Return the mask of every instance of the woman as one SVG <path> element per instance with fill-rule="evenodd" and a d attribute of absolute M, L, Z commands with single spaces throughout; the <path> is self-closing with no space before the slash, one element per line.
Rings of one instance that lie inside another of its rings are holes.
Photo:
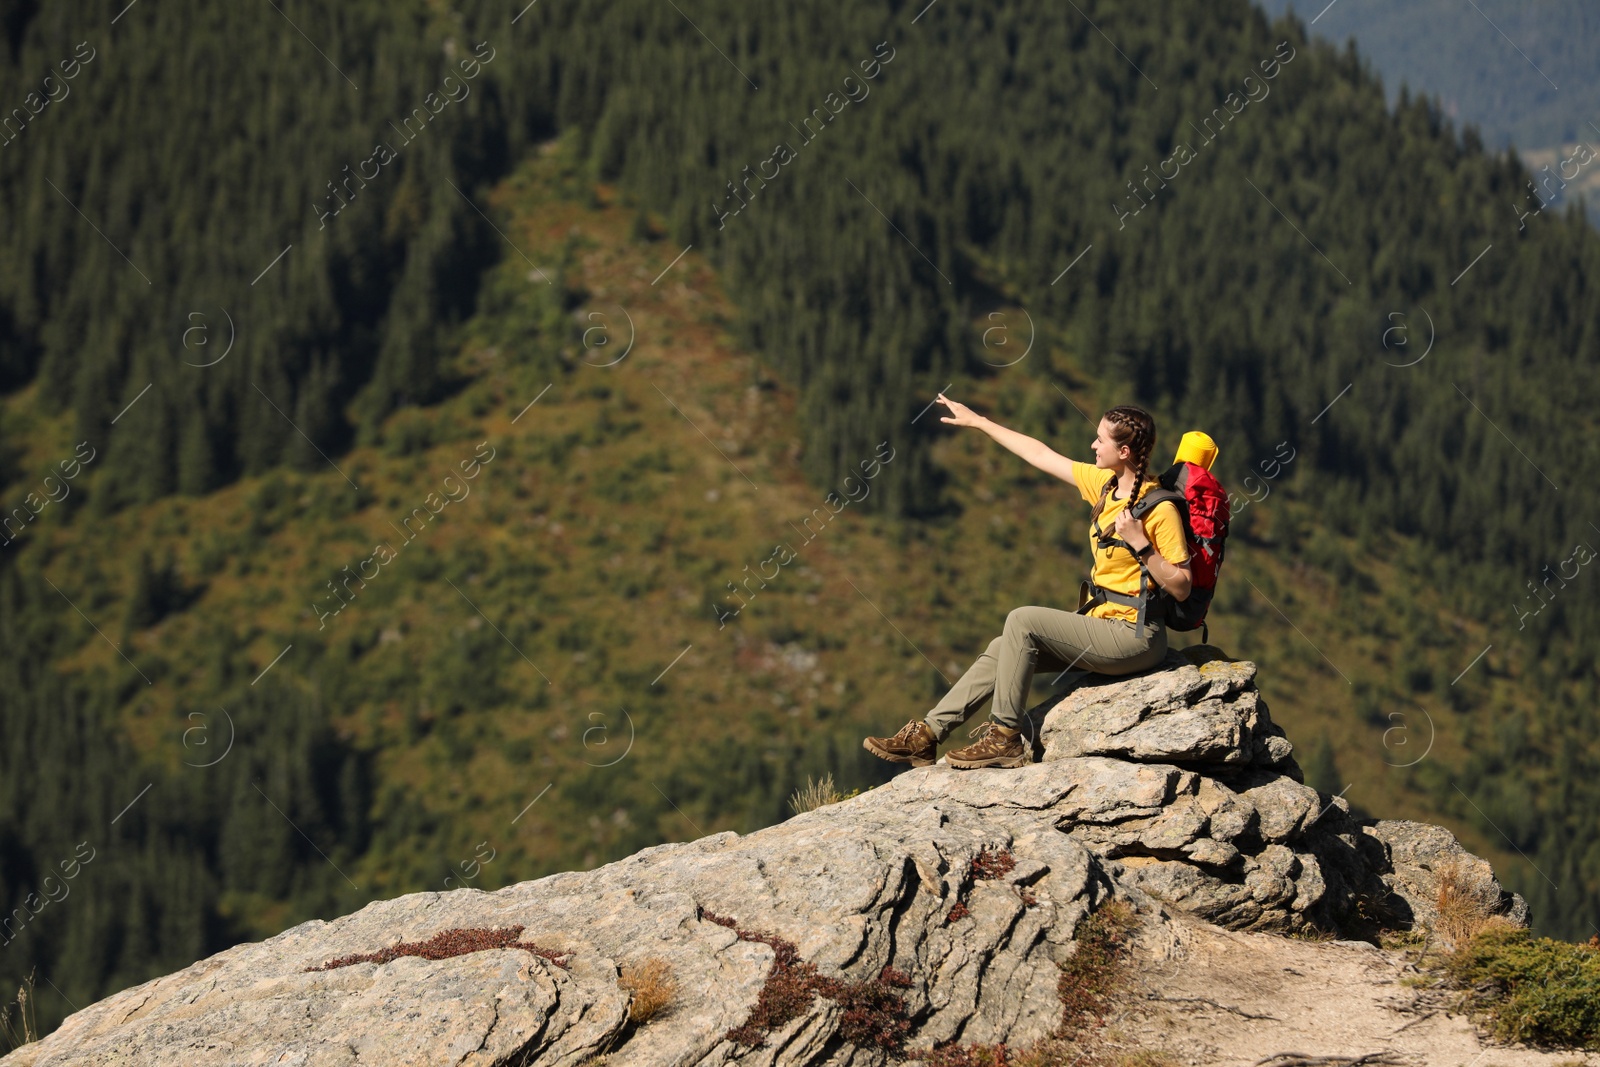
<path fill-rule="evenodd" d="M 970 734 L 976 741 L 945 756 L 951 767 L 1022 766 L 1032 761 L 1031 743 L 1020 731 L 1028 687 L 1035 670 L 1062 671 L 1075 667 L 1095 673 L 1124 675 L 1154 667 L 1167 656 L 1167 634 L 1156 612 L 1146 617 L 1142 634 L 1137 605 L 1141 561 L 1155 583 L 1177 600 L 1187 599 L 1191 588 L 1189 555 L 1181 518 L 1174 503 L 1162 500 L 1138 521 L 1127 510 L 1139 496 L 1160 484 L 1148 472 L 1157 431 L 1151 414 L 1135 406 L 1117 406 L 1104 413 L 1092 443 L 1093 465 L 1068 459 L 1038 440 L 999 425 L 940 394 L 937 399 L 951 411 L 941 422 L 978 428 L 1030 463 L 1074 486 L 1092 507 L 1090 535 L 1093 584 L 1116 599 L 1092 598 L 1076 612 L 1043 606 L 1018 607 L 1008 614 L 1002 632 L 923 720 L 913 720 L 892 737 L 867 737 L 863 747 L 884 759 L 923 767 L 935 761 L 937 745 L 993 695 L 991 718 Z"/>

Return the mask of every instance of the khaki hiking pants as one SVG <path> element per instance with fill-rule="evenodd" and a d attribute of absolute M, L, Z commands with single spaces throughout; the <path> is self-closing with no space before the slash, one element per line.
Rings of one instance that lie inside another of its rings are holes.
<path fill-rule="evenodd" d="M 1034 605 L 1017 608 L 1008 613 L 1001 636 L 996 637 L 924 719 L 941 742 L 993 695 L 992 719 L 1003 728 L 1019 729 L 1033 672 L 1075 670 L 1114 675 L 1129 674 L 1156 666 L 1167 656 L 1166 627 L 1147 622 L 1147 638 L 1139 639 L 1132 621 L 1095 618 L 1062 609 Z"/>

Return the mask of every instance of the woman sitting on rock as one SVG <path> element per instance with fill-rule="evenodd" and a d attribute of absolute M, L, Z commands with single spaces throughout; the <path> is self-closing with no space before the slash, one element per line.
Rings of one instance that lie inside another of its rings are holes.
<path fill-rule="evenodd" d="M 1189 554 L 1181 517 L 1172 501 L 1161 501 L 1138 521 L 1127 510 L 1138 496 L 1160 484 L 1148 472 L 1157 431 L 1151 414 L 1135 406 L 1117 406 L 1104 413 L 1092 444 L 1094 465 L 1067 459 L 1039 440 L 1001 426 L 940 394 L 937 399 L 951 410 L 941 422 L 979 428 L 1031 464 L 1075 486 L 1092 509 L 1090 535 L 1094 597 L 1082 597 L 1078 612 L 1030 604 L 1009 611 L 1003 630 L 924 719 L 911 721 L 892 737 L 867 737 L 863 747 L 883 759 L 920 766 L 935 763 L 937 745 L 993 696 L 992 718 L 970 733 L 975 743 L 946 754 L 952 768 L 1017 767 L 1032 762 L 1032 741 L 1022 735 L 1021 724 L 1027 692 L 1035 670 L 1062 671 L 1073 668 L 1110 675 L 1126 675 L 1155 666 L 1167 656 L 1167 633 L 1156 613 L 1139 623 L 1140 562 L 1165 593 L 1183 601 L 1191 590 Z"/>

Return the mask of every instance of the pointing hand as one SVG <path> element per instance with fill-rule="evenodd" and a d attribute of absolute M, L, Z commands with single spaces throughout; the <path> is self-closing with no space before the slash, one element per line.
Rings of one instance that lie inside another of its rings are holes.
<path fill-rule="evenodd" d="M 977 414 L 965 405 L 949 399 L 942 392 L 937 395 L 937 402 L 945 404 L 950 409 L 950 415 L 941 417 L 941 422 L 957 426 L 979 426 L 985 418 Z"/>

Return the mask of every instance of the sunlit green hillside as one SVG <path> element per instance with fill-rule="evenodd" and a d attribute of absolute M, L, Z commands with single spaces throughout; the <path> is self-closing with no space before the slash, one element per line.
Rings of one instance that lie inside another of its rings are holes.
<path fill-rule="evenodd" d="M 400 893 L 465 885 L 491 888 L 727 828 L 745 832 L 787 816 L 785 797 L 808 776 L 831 772 L 846 788 L 878 782 L 890 769 L 864 756 L 858 739 L 921 715 L 1020 604 L 1070 604 L 1083 569 L 1086 505 L 976 432 L 949 430 L 937 446 L 954 517 L 900 526 L 850 506 L 866 478 L 827 501 L 798 475 L 795 398 L 726 337 L 729 308 L 714 270 L 660 240 L 649 219 L 582 175 L 555 143 L 496 192 L 513 252 L 489 278 L 485 307 L 462 334 L 456 395 L 385 422 L 381 441 L 310 470 L 273 472 L 200 498 L 174 498 L 104 516 L 77 510 L 40 523 L 5 595 L 29 598 L 59 650 L 42 668 L 87 680 L 106 710 L 99 729 L 126 731 L 132 746 L 117 766 L 38 767 L 37 790 L 82 788 L 85 771 L 110 815 L 140 796 L 100 837 L 69 898 L 38 917 L 74 1001 L 98 995 L 87 960 L 109 951 L 114 982 L 181 965 L 226 939 L 253 938 Z M 1466 753 L 1529 744 L 1504 728 L 1531 651 L 1492 621 L 1461 618 L 1408 573 L 1408 542 L 1337 539 L 1306 520 L 1317 476 L 1291 462 L 1251 481 L 1224 575 L 1211 641 L 1263 665 L 1262 685 L 1317 783 L 1375 814 L 1444 820 L 1526 891 L 1538 876 L 1470 805 L 1491 803 L 1503 830 L 1526 832 L 1509 800 L 1485 800 Z M 1087 455 L 1087 413 L 1112 403 L 1079 357 L 1041 344 L 1021 363 L 949 392 L 1070 454 Z M 93 944 L 123 906 L 114 888 L 195 822 L 195 804 L 230 806 L 214 848 L 216 879 L 186 888 L 197 914 L 176 915 L 170 895 L 148 902 L 174 940 Z M 72 446 L 59 421 L 27 422 L 30 466 Z M 1230 481 L 1249 469 L 1229 447 L 1230 427 L 1214 426 Z M 884 426 L 887 463 L 900 459 L 906 427 Z M 30 419 L 25 392 L 7 400 L 7 419 Z M 1455 685 L 1450 680 L 1491 641 L 1496 646 Z M 1166 449 L 1182 417 L 1164 417 Z"/>
<path fill-rule="evenodd" d="M 0 565 L 0 995 L 37 967 L 41 1021 L 245 939 L 411 890 L 500 886 L 678 839 L 781 820 L 793 788 L 827 771 L 847 790 L 889 774 L 859 743 L 923 714 L 1021 604 L 1071 604 L 1086 564 L 1083 502 L 982 435 L 940 424 L 937 390 L 1081 458 L 1100 409 L 1132 401 L 1158 413 L 1163 459 L 1186 428 L 1205 428 L 1222 446 L 1217 472 L 1243 499 L 1211 629 L 1215 644 L 1263 664 L 1262 684 L 1315 783 L 1373 814 L 1449 824 L 1531 901 L 1541 932 L 1586 938 L 1600 919 L 1600 750 L 1594 741 L 1600 604 L 1585 544 L 1600 543 L 1584 475 L 1600 460 L 1600 237 L 1575 212 L 1511 213 L 1532 175 L 1424 100 L 1391 109 L 1360 53 L 1336 49 L 1243 0 L 874 3 L 825 8 L 706 0 L 694 16 L 651 0 L 576 0 L 510 9 L 488 1 L 236 5 L 63 2 L 6 7 L 0 85 L 21 101 L 86 38 L 98 53 L 0 155 L 0 487 L 8 519 Z"/>

